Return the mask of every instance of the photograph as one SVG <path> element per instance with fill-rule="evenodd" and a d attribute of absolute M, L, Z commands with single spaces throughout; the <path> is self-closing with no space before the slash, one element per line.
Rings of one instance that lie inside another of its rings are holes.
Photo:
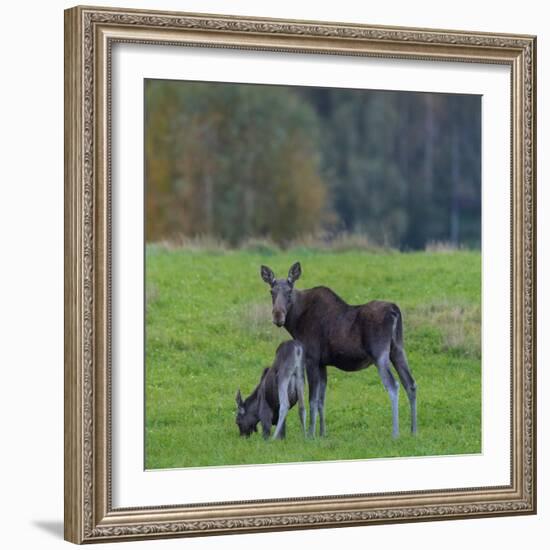
<path fill-rule="evenodd" d="M 481 95 L 324 87 L 269 85 L 145 78 L 144 83 L 145 366 L 144 465 L 146 470 L 482 454 L 481 237 L 482 158 L 481 143 L 482 99 Z"/>

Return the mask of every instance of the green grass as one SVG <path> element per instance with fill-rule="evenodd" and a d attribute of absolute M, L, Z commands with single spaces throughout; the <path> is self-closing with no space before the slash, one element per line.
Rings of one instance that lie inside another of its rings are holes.
<path fill-rule="evenodd" d="M 480 311 L 481 263 L 479 251 L 401 253 L 395 252 L 377 253 L 357 251 L 330 252 L 301 249 L 275 253 L 271 250 L 226 251 L 174 250 L 148 245 L 146 256 L 146 465 L 147 469 L 207 466 L 477 453 L 481 452 L 481 410 Z M 235 419 L 235 394 L 238 387 L 247 396 L 258 382 L 263 367 L 271 364 L 277 344 L 290 336 L 271 324 L 269 288 L 260 280 L 259 265 L 266 263 L 281 277 L 295 260 L 301 261 L 303 272 L 297 288 L 327 285 L 352 305 L 380 298 L 397 302 L 403 311 L 405 345 L 411 369 L 418 385 L 418 435 L 409 435 L 410 416 L 405 391 L 400 390 L 400 438 L 391 439 L 391 404 L 374 368 L 349 374 L 330 367 L 326 403 L 327 437 L 304 441 L 299 428 L 297 409 L 290 410 L 285 441 L 264 441 L 258 433 L 247 439 L 239 437 Z"/>

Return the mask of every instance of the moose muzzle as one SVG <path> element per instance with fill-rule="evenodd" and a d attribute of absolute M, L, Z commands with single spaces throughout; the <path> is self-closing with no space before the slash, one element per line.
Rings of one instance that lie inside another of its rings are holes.
<path fill-rule="evenodd" d="M 272 313 L 273 321 L 273 322 L 276 326 L 281 327 L 284 325 L 286 317 L 286 311 L 285 311 L 281 309 L 273 309 Z"/>

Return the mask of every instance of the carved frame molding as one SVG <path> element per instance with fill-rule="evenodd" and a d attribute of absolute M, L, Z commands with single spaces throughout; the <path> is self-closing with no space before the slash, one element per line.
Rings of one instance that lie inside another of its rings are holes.
<path fill-rule="evenodd" d="M 295 21 L 83 7 L 75 7 L 65 11 L 65 515 L 65 539 L 78 543 L 193 535 L 266 531 L 536 513 L 536 356 L 536 237 L 535 110 L 536 37 L 528 36 Z M 116 41 L 326 54 L 390 57 L 504 64 L 511 69 L 512 164 L 511 169 L 512 203 L 512 374 L 511 387 L 512 443 L 511 482 L 509 486 L 368 495 L 355 495 L 126 509 L 113 509 L 111 504 L 110 427 L 110 271 L 111 259 L 110 236 L 111 215 L 110 194 L 110 48 Z"/>

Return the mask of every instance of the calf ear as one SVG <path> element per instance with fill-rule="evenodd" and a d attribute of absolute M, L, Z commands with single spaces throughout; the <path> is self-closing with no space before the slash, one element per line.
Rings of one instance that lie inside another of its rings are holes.
<path fill-rule="evenodd" d="M 296 262 L 290 267 L 288 275 L 288 281 L 291 285 L 292 284 L 301 277 L 301 266 L 299 262 Z"/>
<path fill-rule="evenodd" d="M 236 402 L 239 407 L 242 407 L 243 403 L 243 402 L 242 398 L 241 393 L 239 388 L 236 395 Z"/>
<path fill-rule="evenodd" d="M 272 286 L 274 286 L 273 285 L 275 281 L 275 276 L 274 272 L 268 267 L 263 265 L 261 267 L 261 276 L 263 280 L 263 281 Z"/>

